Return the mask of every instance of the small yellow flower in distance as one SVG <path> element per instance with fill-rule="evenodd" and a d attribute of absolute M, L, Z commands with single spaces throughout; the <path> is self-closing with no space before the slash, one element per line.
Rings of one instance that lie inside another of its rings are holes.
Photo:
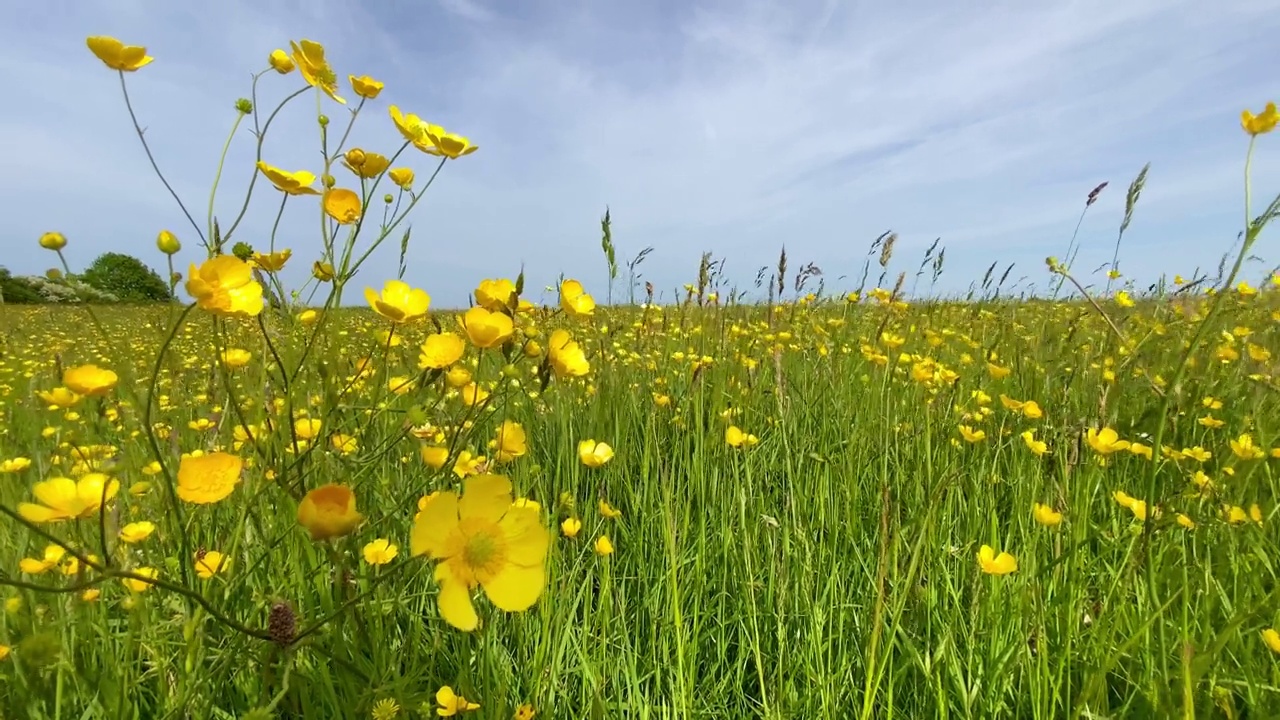
<path fill-rule="evenodd" d="M 296 42 L 291 41 L 292 58 L 304 79 L 308 84 L 319 88 L 335 101 L 345 104 L 345 100 L 336 94 L 337 88 L 337 76 L 327 61 L 325 55 L 324 45 L 305 39 Z"/>
<path fill-rule="evenodd" d="M 1266 628 L 1261 633 L 1264 644 L 1274 653 L 1280 654 L 1280 633 L 1272 628 Z"/>
<path fill-rule="evenodd" d="M 123 72 L 133 72 L 152 62 L 154 58 L 147 56 L 145 47 L 137 46 L 126 46 L 118 39 L 108 36 L 91 36 L 86 39 L 87 46 L 95 56 L 111 69 Z"/>
<path fill-rule="evenodd" d="M 520 612 L 533 607 L 545 588 L 545 561 L 552 534 L 543 526 L 540 512 L 530 507 L 514 506 L 510 479 L 499 475 L 481 474 L 466 479 L 461 497 L 453 492 L 441 492 L 428 499 L 414 523 L 411 541 L 412 556 L 426 555 L 437 561 L 435 579 L 440 589 L 438 601 L 441 614 L 448 623 L 463 631 L 475 630 L 479 620 L 469 594 L 479 585 L 494 605 L 507 612 Z"/>
<path fill-rule="evenodd" d="M 574 517 L 568 517 L 560 525 L 562 534 L 567 538 L 576 538 L 582 528 L 582 521 Z"/>
<path fill-rule="evenodd" d="M 294 423 L 294 432 L 299 439 L 309 441 L 315 439 L 319 434 L 323 424 L 322 420 L 317 418 L 304 418 L 297 419 Z"/>
<path fill-rule="evenodd" d="M 1268 102 L 1261 114 L 1255 115 L 1247 109 L 1242 111 L 1241 121 L 1244 131 L 1254 136 L 1271 132 L 1280 121 L 1280 115 L 1274 102 Z"/>
<path fill-rule="evenodd" d="M 1028 449 L 1036 455 L 1043 456 L 1049 451 L 1046 443 L 1035 438 L 1033 430 L 1026 430 L 1020 435 Z"/>
<path fill-rule="evenodd" d="M 423 131 L 431 147 L 419 147 L 429 154 L 445 157 L 451 159 L 456 159 L 475 152 L 478 148 L 466 137 L 449 132 L 439 126 L 426 123 Z"/>
<path fill-rule="evenodd" d="M 1134 302 L 1128 293 L 1128 292 L 1122 290 L 1115 293 L 1115 300 L 1118 306 L 1125 308 L 1130 308 L 1134 306 Z"/>
<path fill-rule="evenodd" d="M 1037 503 L 1033 503 L 1033 516 L 1036 522 L 1047 527 L 1056 527 L 1061 523 L 1063 516 L 1050 506 Z"/>
<path fill-rule="evenodd" d="M 231 494 L 240 480 L 244 462 L 239 456 L 223 452 L 214 452 L 198 456 L 192 455 L 182 457 L 177 474 L 177 494 L 180 499 L 193 504 L 209 504 L 219 502 Z"/>
<path fill-rule="evenodd" d="M 516 289 L 514 283 L 507 279 L 485 279 L 480 282 L 474 293 L 475 301 L 481 306 L 492 311 L 497 311 L 511 306 L 512 300 L 516 294 Z"/>
<path fill-rule="evenodd" d="M 383 538 L 369 542 L 362 548 L 362 554 L 366 562 L 372 565 L 383 565 L 391 562 L 398 555 L 398 548 L 387 539 Z"/>
<path fill-rule="evenodd" d="M 144 579 L 127 577 L 121 579 L 122 584 L 128 589 L 135 593 L 141 593 L 151 588 L 153 584 Z M 145 578 L 154 579 L 158 577 L 158 570 L 151 567 L 140 567 L 130 571 L 135 575 Z"/>
<path fill-rule="evenodd" d="M 422 289 L 412 288 L 401 280 L 387 280 L 380 295 L 371 288 L 365 288 L 365 298 L 373 310 L 383 317 L 395 323 L 405 323 L 415 321 L 425 316 L 430 305 L 430 296 Z"/>
<path fill-rule="evenodd" d="M 314 261 L 312 269 L 312 274 L 319 282 L 328 282 L 334 279 L 335 272 L 332 264 L 322 261 Z"/>
<path fill-rule="evenodd" d="M 81 401 L 81 396 L 64 387 L 59 387 L 49 391 L 37 391 L 37 396 L 48 405 L 59 408 L 64 409 L 72 407 Z"/>
<path fill-rule="evenodd" d="M 490 449 L 494 451 L 494 461 L 498 463 L 506 463 L 524 456 L 528 449 L 526 432 L 521 424 L 508 420 L 501 423 L 497 429 L 495 439 L 490 442 Z"/>
<path fill-rule="evenodd" d="M 119 532 L 120 541 L 130 544 L 135 544 L 143 541 L 155 532 L 156 527 L 153 522 L 146 521 L 127 523 Z"/>
<path fill-rule="evenodd" d="M 33 575 L 43 573 L 51 569 L 61 562 L 66 552 L 62 546 L 54 544 L 48 544 L 45 549 L 41 558 L 23 558 L 19 563 L 20 572 Z"/>
<path fill-rule="evenodd" d="M 593 439 L 587 439 L 579 442 L 577 450 L 579 458 L 582 464 L 590 468 L 599 468 L 611 460 L 614 456 L 614 451 L 607 443 L 597 442 Z"/>
<path fill-rule="evenodd" d="M 233 255 L 219 255 L 205 261 L 201 266 L 191 265 L 189 275 L 185 285 L 186 291 L 195 299 L 198 306 L 216 315 L 239 317 L 255 317 L 263 310 L 264 304 L 262 287 L 253 277 L 251 265 Z"/>
<path fill-rule="evenodd" d="M 1001 552 L 997 555 L 989 545 L 984 544 L 980 548 L 977 557 L 980 568 L 985 574 L 1003 575 L 1015 572 L 1018 568 L 1016 558 L 1007 552 Z"/>
<path fill-rule="evenodd" d="M 13 474 L 23 471 L 31 466 L 31 459 L 23 457 L 14 457 L 16 458 L 6 459 L 0 462 L 0 474 Z"/>
<path fill-rule="evenodd" d="M 320 317 L 318 311 L 311 309 L 303 311 L 297 315 L 297 318 L 300 323 L 304 325 L 310 325 L 315 323 Z"/>
<path fill-rule="evenodd" d="M 230 348 L 222 352 L 221 357 L 221 361 L 224 366 L 230 369 L 236 369 L 244 367 L 252 360 L 252 356 L 250 352 L 246 350 L 238 348 Z"/>
<path fill-rule="evenodd" d="M 271 52 L 268 59 L 270 67 L 283 76 L 295 70 L 295 63 L 288 53 L 282 49 L 276 49 Z"/>
<path fill-rule="evenodd" d="M 100 473 L 86 473 L 76 481 L 62 476 L 33 484 L 32 492 L 40 504 L 20 503 L 17 508 L 19 514 L 28 521 L 36 523 L 52 522 L 70 519 L 88 518 L 98 513 L 104 499 L 109 501 L 118 493 L 119 482 Z"/>
<path fill-rule="evenodd" d="M 310 186 L 317 180 L 315 175 L 307 171 L 286 171 L 268 164 L 262 161 L 257 161 L 257 168 L 277 189 L 290 195 L 319 195 L 319 191 Z"/>
<path fill-rule="evenodd" d="M 419 369 L 443 369 L 452 365 L 460 359 L 465 351 L 465 344 L 461 337 L 451 332 L 444 332 L 428 335 L 420 348 Z"/>
<path fill-rule="evenodd" d="M 339 433 L 331 436 L 330 441 L 331 445 L 336 452 L 343 455 L 348 455 L 353 454 L 359 450 L 359 444 L 356 437 Z"/>
<path fill-rule="evenodd" d="M 323 207 L 326 214 L 340 224 L 352 224 L 358 222 L 362 216 L 363 206 L 360 195 L 352 190 L 344 188 L 335 188 L 324 192 Z"/>
<path fill-rule="evenodd" d="M 459 325 L 463 328 L 472 344 L 479 348 L 484 349 L 495 347 L 501 345 L 511 337 L 514 331 L 514 325 L 511 317 L 501 312 L 493 312 L 477 305 L 471 308 L 463 315 L 458 318 Z"/>
<path fill-rule="evenodd" d="M 376 80 L 366 75 L 358 77 L 353 75 L 349 75 L 349 81 L 355 94 L 366 99 L 375 99 L 384 88 L 384 83 Z"/>
<path fill-rule="evenodd" d="M 517 707 L 512 720 L 533 720 L 536 714 L 536 711 L 533 705 L 526 703 Z"/>
<path fill-rule="evenodd" d="M 1043 416 L 1043 412 L 1039 405 L 1034 401 L 1027 401 L 1021 408 L 1023 415 L 1027 418 L 1033 420 L 1041 419 Z"/>
<path fill-rule="evenodd" d="M 0 645 L 0 661 L 6 660 L 10 655 L 12 651 L 11 647 L 7 645 Z"/>
<path fill-rule="evenodd" d="M 1119 451 L 1126 450 L 1129 446 L 1129 442 L 1118 438 L 1117 432 L 1113 428 L 1105 427 L 1101 429 L 1089 428 L 1086 432 L 1086 441 L 1094 451 L 1104 456 Z"/>
<path fill-rule="evenodd" d="M 460 712 L 465 712 L 479 709 L 480 705 L 472 702 L 460 695 L 456 694 L 452 688 L 446 685 L 440 688 L 435 695 L 438 706 L 437 715 L 441 717 L 451 717 Z"/>
<path fill-rule="evenodd" d="M 118 377 L 115 372 L 100 368 L 92 364 L 87 364 L 70 368 L 64 371 L 62 381 L 65 386 L 77 394 L 88 397 L 101 397 L 110 392 L 117 385 Z"/>
<path fill-rule="evenodd" d="M 759 441 L 758 437 L 753 434 L 746 433 L 735 425 L 731 425 L 725 429 L 725 441 L 731 448 L 741 448 L 750 447 L 756 445 Z"/>
<path fill-rule="evenodd" d="M 961 425 L 957 428 L 964 440 L 970 443 L 977 443 L 983 441 L 986 437 L 985 431 L 981 429 L 976 429 L 966 425 Z"/>
<path fill-rule="evenodd" d="M 598 556 L 607 556 L 613 554 L 615 548 L 607 535 L 601 535 L 596 540 L 594 544 L 594 550 Z"/>
<path fill-rule="evenodd" d="M 1243 460 L 1253 460 L 1265 457 L 1266 453 L 1257 444 L 1256 446 L 1250 433 L 1243 433 L 1237 438 L 1229 441 L 1230 448 L 1237 457 Z"/>
<path fill-rule="evenodd" d="M 372 720 L 395 720 L 399 715 L 401 709 L 395 699 L 391 698 L 384 698 L 377 701 L 372 708 L 371 713 Z"/>
<path fill-rule="evenodd" d="M 231 560 L 218 551 L 206 551 L 201 553 L 197 553 L 194 566 L 197 576 L 201 579 L 210 579 L 215 575 L 230 569 Z"/>
<path fill-rule="evenodd" d="M 443 467 L 447 461 L 449 453 L 448 447 L 424 444 L 420 449 L 420 455 L 424 463 L 430 467 L 437 470 Z"/>
<path fill-rule="evenodd" d="M 350 488 L 339 484 L 328 484 L 309 491 L 299 504 L 297 512 L 297 521 L 309 531 L 312 539 L 319 541 L 343 536 L 349 534 L 365 519 L 356 509 L 356 497 Z"/>
<path fill-rule="evenodd" d="M 569 333 L 563 329 L 556 329 L 548 339 L 548 359 L 557 377 L 561 378 L 572 377 L 582 377 L 590 372 L 590 364 L 586 358 L 585 353 L 577 342 L 573 341 Z"/>
<path fill-rule="evenodd" d="M 1196 523 L 1187 515 L 1179 513 L 1176 518 L 1177 523 L 1181 526 L 1187 529 L 1193 529 L 1196 527 Z"/>
<path fill-rule="evenodd" d="M 593 297 L 586 293 L 580 281 L 570 279 L 562 282 L 560 289 L 560 304 L 562 309 L 572 317 L 588 317 L 592 315 L 596 306 Z"/>
<path fill-rule="evenodd" d="M 607 519 L 616 519 L 622 517 L 622 512 L 612 506 L 609 502 L 602 498 L 598 500 L 597 509 L 600 515 Z"/>

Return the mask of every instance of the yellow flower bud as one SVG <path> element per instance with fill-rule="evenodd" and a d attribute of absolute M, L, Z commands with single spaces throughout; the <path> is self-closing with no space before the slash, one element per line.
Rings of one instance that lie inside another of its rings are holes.
<path fill-rule="evenodd" d="M 276 49 L 269 55 L 269 65 L 280 74 L 287 74 L 293 71 L 295 67 L 294 62 L 288 53 L 281 49 Z"/>
<path fill-rule="evenodd" d="M 366 156 L 363 150 L 359 148 L 352 148 L 345 153 L 345 158 L 348 164 L 354 167 L 358 167 L 364 164 Z"/>
<path fill-rule="evenodd" d="M 156 241 L 157 247 L 161 252 L 167 255 L 172 255 L 180 251 L 181 247 L 180 242 L 172 232 L 167 230 L 161 230 Z"/>
<path fill-rule="evenodd" d="M 58 232 L 47 232 L 42 234 L 39 240 L 40 246 L 46 249 L 57 251 L 65 247 L 67 243 L 65 236 Z"/>

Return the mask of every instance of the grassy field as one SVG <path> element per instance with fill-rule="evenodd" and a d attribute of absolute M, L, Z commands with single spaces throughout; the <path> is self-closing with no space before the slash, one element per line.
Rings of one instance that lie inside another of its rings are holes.
<path fill-rule="evenodd" d="M 1082 294 L 1067 265 L 1052 260 L 1048 273 L 1076 290 L 1070 300 L 1005 300 L 991 277 L 968 302 L 917 301 L 892 282 L 846 297 L 797 292 L 804 269 L 778 267 L 769 303 L 739 304 L 713 292 L 707 265 L 682 301 L 665 306 L 595 307 L 604 283 L 565 281 L 552 308 L 521 299 L 522 279 L 480 282 L 472 310 L 440 311 L 396 280 L 367 290 L 368 309 L 331 309 L 365 289 L 351 278 L 369 249 L 393 236 L 402 214 L 361 227 L 362 212 L 390 186 L 407 214 L 423 188 L 382 165 L 371 175 L 328 139 L 324 157 L 348 162 L 360 188 L 311 198 L 326 220 L 308 303 L 292 302 L 278 275 L 288 254 L 232 247 L 210 216 L 206 243 L 227 253 L 195 264 L 172 284 L 187 294 L 175 306 L 0 306 L 0 587 L 0 717 L 11 718 L 827 718 L 1274 717 L 1280 714 L 1276 490 L 1280 277 L 1244 280 L 1239 268 L 1278 206 L 1246 209 L 1245 241 L 1219 278 L 1176 279 L 1141 294 L 1120 276 Z M 391 112 L 405 145 L 453 161 L 467 154 L 468 140 Z M 291 192 L 316 181 L 266 167 L 262 192 Z M 129 73 L 138 56 L 91 39 L 90 48 L 111 67 Z M 327 64 L 303 47 L 291 56 L 323 90 Z M 40 244 L 63 255 L 76 247 L 51 234 Z"/>

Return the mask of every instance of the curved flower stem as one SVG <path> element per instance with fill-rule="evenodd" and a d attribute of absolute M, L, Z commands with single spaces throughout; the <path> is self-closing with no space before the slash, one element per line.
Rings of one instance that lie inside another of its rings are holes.
<path fill-rule="evenodd" d="M 193 227 L 201 241 L 207 244 L 207 240 L 203 232 L 172 187 L 162 173 L 144 136 L 144 131 L 141 127 L 133 110 L 127 88 L 124 71 L 119 71 L 120 81 L 123 95 L 129 115 L 149 161 L 154 171 Z"/>
<path fill-rule="evenodd" d="M 209 237 L 214 239 L 219 243 L 218 247 L 209 248 L 216 254 L 221 252 L 221 244 L 225 243 L 225 239 L 216 238 L 214 224 L 214 209 L 216 194 L 223 170 L 230 145 L 245 115 L 243 112 L 238 112 L 230 132 L 225 141 L 219 160 L 209 196 L 207 217 Z"/>
<path fill-rule="evenodd" d="M 245 216 L 259 172 L 256 166 L 256 161 L 262 160 L 262 150 L 266 133 L 271 123 L 286 104 L 306 91 L 311 86 L 305 86 L 285 98 L 268 117 L 266 122 L 259 129 L 257 123 L 258 115 L 256 111 L 256 75 L 255 77 L 253 99 L 255 106 L 255 134 L 257 138 L 256 158 L 248 188 L 241 209 L 229 228 L 223 234 L 224 241 L 229 240 L 236 229 Z"/>

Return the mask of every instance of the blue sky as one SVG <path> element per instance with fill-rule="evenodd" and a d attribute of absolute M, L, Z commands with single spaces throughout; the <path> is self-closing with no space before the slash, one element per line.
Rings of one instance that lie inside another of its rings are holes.
<path fill-rule="evenodd" d="M 900 235 L 891 271 L 914 273 L 926 248 L 939 236 L 948 253 L 939 291 L 962 294 L 992 262 L 1017 263 L 1011 278 L 1045 287 L 1044 257 L 1063 254 L 1087 192 L 1103 180 L 1111 183 L 1084 222 L 1081 272 L 1109 261 L 1129 181 L 1150 160 L 1151 175 L 1121 253 L 1121 270 L 1143 286 L 1163 274 L 1213 268 L 1243 224 L 1241 110 L 1280 97 L 1274 63 L 1264 61 L 1280 30 L 1280 0 L 1089 0 L 1054 2 L 823 2 L 775 0 L 612 2 L 605 0 L 425 0 L 180 3 L 147 0 L 3 2 L 0 63 L 11 80 L 0 128 L 5 140 L 3 263 L 18 273 L 40 273 L 54 263 L 33 244 L 45 229 L 66 233 L 74 270 L 108 249 L 133 253 L 159 268 L 155 234 L 166 227 L 184 239 L 182 265 L 201 256 L 193 231 L 152 173 L 127 117 L 116 77 L 84 47 L 85 35 L 106 34 L 147 47 L 156 62 L 128 78 L 131 96 L 163 171 L 198 218 L 204 217 L 216 160 L 241 98 L 271 50 L 303 37 L 323 42 L 339 76 L 369 74 L 387 83 L 383 95 L 365 107 L 353 133 L 354 144 L 390 155 L 401 141 L 386 113 L 390 103 L 472 138 L 480 151 L 448 166 L 414 214 L 407 280 L 430 291 L 437 306 L 460 306 L 480 278 L 515 276 L 523 262 L 533 300 L 564 271 L 604 300 L 607 274 L 599 248 L 599 217 L 611 207 L 620 263 L 648 245 L 656 248 L 640 271 L 670 298 L 673 288 L 694 280 L 702 251 L 724 259 L 727 279 L 745 290 L 785 243 L 793 268 L 815 261 L 832 291 L 856 285 L 871 240 L 890 228 Z M 266 141 L 265 160 L 287 169 L 321 169 L 312 98 L 290 104 Z M 320 251 L 315 213 L 298 201 L 287 209 L 277 243 L 294 249 L 290 280 L 301 280 Z M 251 172 L 255 140 L 243 130 L 234 142 L 216 208 L 220 218 L 234 215 Z M 1280 137 L 1266 136 L 1254 158 L 1257 204 L 1280 192 Z M 265 244 L 279 195 L 260 184 L 238 239 Z M 388 242 L 354 281 L 357 288 L 395 276 L 398 250 Z M 298 74 L 262 77 L 258 102 L 268 108 L 300 85 Z M 433 159 L 410 150 L 409 163 L 425 178 Z M 1272 261 L 1273 232 L 1265 234 L 1256 252 Z M 346 111 L 326 100 L 325 111 L 340 126 Z"/>

